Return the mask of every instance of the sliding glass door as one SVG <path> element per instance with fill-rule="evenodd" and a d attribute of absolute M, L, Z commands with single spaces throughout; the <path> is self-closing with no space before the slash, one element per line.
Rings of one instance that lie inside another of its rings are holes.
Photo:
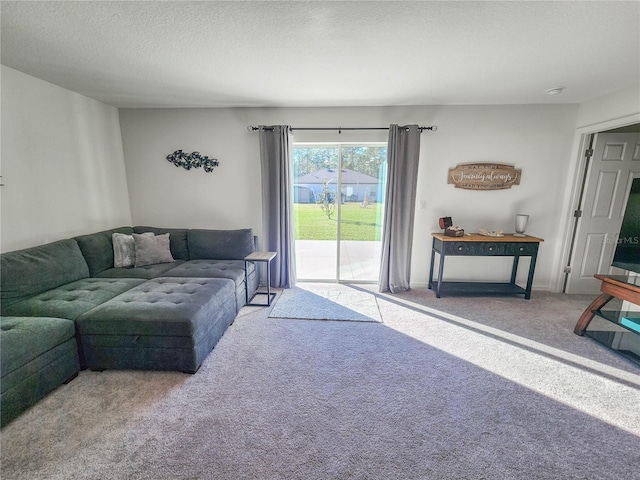
<path fill-rule="evenodd" d="M 347 144 L 315 145 L 295 144 L 293 148 L 294 183 L 293 188 L 297 279 L 304 280 L 342 281 L 357 282 L 378 282 L 380 264 L 382 219 L 386 174 L 386 144 Z"/>
<path fill-rule="evenodd" d="M 377 282 L 379 277 L 381 250 L 381 238 L 383 207 L 383 198 L 385 191 L 387 147 L 383 146 L 341 146 L 342 173 L 340 184 L 342 192 L 341 196 L 339 230 L 340 247 L 339 252 L 339 280 L 350 281 L 366 281 Z"/>

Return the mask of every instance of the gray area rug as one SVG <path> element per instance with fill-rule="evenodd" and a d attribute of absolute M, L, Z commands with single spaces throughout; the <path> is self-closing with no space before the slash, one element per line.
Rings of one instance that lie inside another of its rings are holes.
<path fill-rule="evenodd" d="M 426 288 L 401 295 L 376 295 L 384 323 L 290 321 L 268 318 L 271 308 L 245 307 L 196 374 L 128 371 L 81 372 L 78 378 L 64 385 L 1 431 L 1 479 L 6 480 L 132 479 L 141 480 L 190 479 L 342 479 L 637 479 L 640 454 L 640 368 L 589 339 L 572 334 L 576 319 L 594 297 L 554 295 L 536 291 L 531 299 L 436 298 Z"/>
<path fill-rule="evenodd" d="M 345 285 L 333 284 L 301 284 L 298 286 L 284 290 L 277 298 L 269 317 L 274 318 L 345 321 L 372 322 L 382 322 L 375 294 L 365 291 L 356 290 Z"/>

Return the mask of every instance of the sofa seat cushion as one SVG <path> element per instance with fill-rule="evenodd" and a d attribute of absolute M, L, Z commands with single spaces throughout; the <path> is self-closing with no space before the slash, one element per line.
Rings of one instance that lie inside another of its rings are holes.
<path fill-rule="evenodd" d="M 163 276 L 166 272 L 183 263 L 184 263 L 184 260 L 177 260 L 170 263 L 157 264 L 140 267 L 129 267 L 111 268 L 103 271 L 97 275 L 97 278 L 128 278 L 151 279 Z"/>
<path fill-rule="evenodd" d="M 234 283 L 226 279 L 184 278 L 159 277 L 145 282 L 87 312 L 77 319 L 78 331 L 80 335 L 136 335 L 145 336 L 196 337 L 206 329 L 207 322 L 230 298 L 234 299 Z"/>
<path fill-rule="evenodd" d="M 136 286 L 144 282 L 146 280 L 129 278 L 115 279 L 87 278 L 55 288 L 12 305 L 6 308 L 7 315 L 35 317 L 56 317 L 74 320 L 82 314 Z"/>
<path fill-rule="evenodd" d="M 245 281 L 244 260 L 191 260 L 176 267 L 164 273 L 164 276 L 195 278 L 226 278 L 234 281 L 236 291 L 236 313 L 247 303 L 247 297 Z M 258 277 L 255 263 L 247 263 L 247 272 L 249 280 L 249 294 L 248 298 L 252 298 L 253 294 L 257 288 Z"/>
<path fill-rule="evenodd" d="M 39 246 L 12 252 L 3 253 L 0 257 L 1 285 L 1 301 L 3 315 L 12 315 L 5 310 L 12 304 L 19 303 L 25 299 L 68 283 L 89 277 L 89 269 L 76 241 L 71 239 L 67 239 Z"/>
<path fill-rule="evenodd" d="M 1 317 L 0 322 L 0 369 L 2 378 L 48 351 L 74 337 L 75 333 L 75 326 L 73 321 L 59 318 L 35 317 Z M 5 386 L 3 382 L 2 386 L 3 392 Z"/>
<path fill-rule="evenodd" d="M 172 277 L 211 278 L 225 278 L 233 280 L 237 288 L 245 282 L 244 260 L 190 260 L 165 272 L 163 276 Z M 254 263 L 248 263 L 248 274 L 252 276 L 255 271 L 256 267 Z"/>

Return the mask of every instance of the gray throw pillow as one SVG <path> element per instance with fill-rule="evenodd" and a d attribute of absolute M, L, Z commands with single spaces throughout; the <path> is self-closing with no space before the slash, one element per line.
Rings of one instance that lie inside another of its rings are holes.
<path fill-rule="evenodd" d="M 156 264 L 174 262 L 173 258 L 170 251 L 170 238 L 168 233 L 166 234 L 151 236 L 143 234 L 136 234 L 132 234 L 135 244 L 135 255 L 134 266 L 139 267 Z"/>
<path fill-rule="evenodd" d="M 114 268 L 131 267 L 135 265 L 135 242 L 132 235 L 119 233 L 112 233 L 112 239 L 114 254 Z M 154 236 L 154 232 L 146 232 L 141 235 Z"/>

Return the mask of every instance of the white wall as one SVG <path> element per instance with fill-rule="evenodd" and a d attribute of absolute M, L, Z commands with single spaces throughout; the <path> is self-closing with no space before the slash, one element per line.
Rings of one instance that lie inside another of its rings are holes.
<path fill-rule="evenodd" d="M 2 65 L 1 122 L 2 143 L 1 148 L 2 167 L 1 208 L 1 251 L 7 251 L 29 247 L 80 234 L 88 233 L 131 223 L 131 219 L 117 109 L 6 67 Z"/>
<path fill-rule="evenodd" d="M 120 116 L 133 223 L 163 226 L 206 228 L 233 228 L 252 227 L 256 233 L 261 234 L 261 198 L 258 135 L 247 131 L 247 124 L 288 124 L 295 127 L 332 126 L 387 126 L 391 123 L 437 125 L 438 131 L 422 133 L 421 162 L 418 181 L 418 205 L 424 200 L 425 208 L 416 210 L 412 276 L 412 285 L 417 286 L 427 283 L 432 231 L 438 231 L 437 218 L 447 215 L 470 232 L 483 228 L 512 231 L 516 212 L 532 215 L 526 232 L 546 239 L 541 246 L 535 280 L 535 287 L 547 289 L 558 266 L 552 262 L 561 243 L 560 204 L 568 179 L 570 152 L 576 124 L 578 105 L 518 105 L 514 106 L 449 106 L 349 108 L 123 109 Z M 465 191 L 447 184 L 447 170 L 459 163 L 492 162 L 512 164 L 523 171 L 521 184 L 503 191 Z M 446 278 L 508 279 L 510 259 L 451 258 L 445 270 Z M 176 168 L 164 158 L 176 149 L 199 152 L 219 159 L 221 165 L 212 173 Z M 387 132 L 297 132 L 295 142 L 386 141 Z"/>
<path fill-rule="evenodd" d="M 146 225 L 187 228 L 233 228 L 260 227 L 261 210 L 260 165 L 256 157 L 256 136 L 247 132 L 245 122 L 237 117 L 243 110 L 187 109 L 167 109 L 135 110 L 122 109 L 120 113 L 120 118 L 131 202 L 133 223 L 137 225 Z M 189 153 L 195 151 L 219 160 L 221 165 L 208 174 L 201 168 L 189 171 L 176 167 L 166 160 L 166 156 L 178 149 Z"/>
<path fill-rule="evenodd" d="M 607 95 L 602 96 L 581 104 L 578 112 L 577 127 L 578 129 L 591 132 L 601 130 L 605 128 L 614 128 L 632 122 L 629 118 L 640 113 L 640 85 L 635 85 L 628 88 L 613 92 Z M 603 122 L 610 122 L 611 124 L 603 128 Z"/>

